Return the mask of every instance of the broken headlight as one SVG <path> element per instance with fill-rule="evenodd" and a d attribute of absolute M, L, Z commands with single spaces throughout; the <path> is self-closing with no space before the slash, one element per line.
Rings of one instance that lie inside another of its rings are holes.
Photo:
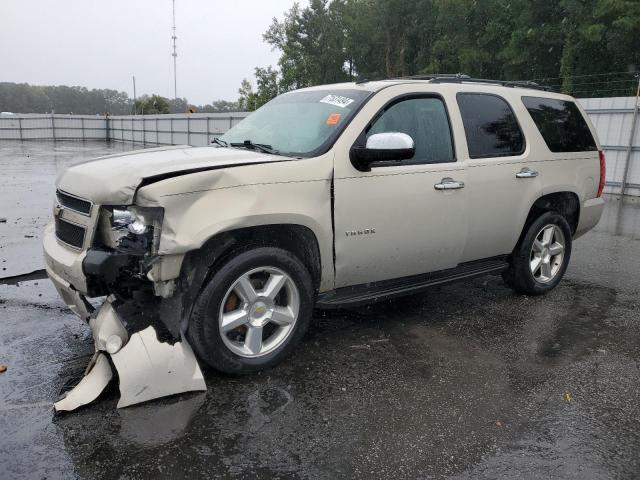
<path fill-rule="evenodd" d="M 106 246 L 120 251 L 140 254 L 155 253 L 158 246 L 163 214 L 163 208 L 127 206 L 128 207 L 113 207 L 105 211 L 106 217 L 102 223 L 102 239 Z"/>
<path fill-rule="evenodd" d="M 146 233 L 150 226 L 146 223 L 144 218 L 140 218 L 131 210 L 114 209 L 112 213 L 112 222 L 115 227 L 126 227 L 132 234 L 141 235 Z"/>

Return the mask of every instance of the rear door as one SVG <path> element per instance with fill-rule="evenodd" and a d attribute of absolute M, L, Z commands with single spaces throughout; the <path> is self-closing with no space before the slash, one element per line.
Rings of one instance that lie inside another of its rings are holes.
<path fill-rule="evenodd" d="M 524 133 L 517 115 L 518 105 L 503 96 L 481 91 L 463 91 L 457 93 L 456 98 L 467 141 L 467 151 L 463 153 L 467 167 L 468 229 L 466 246 L 461 261 L 471 261 L 510 253 L 516 244 L 531 206 L 541 193 L 541 184 L 531 147 Z"/>
<path fill-rule="evenodd" d="M 466 180 L 464 164 L 457 162 L 447 105 L 443 97 L 432 92 L 419 90 L 424 87 L 403 85 L 386 89 L 378 93 L 363 109 L 336 145 L 334 191 L 336 287 L 352 285 L 407 276 L 455 267 L 459 263 L 466 236 L 466 191 L 463 187 Z M 409 135 L 415 140 L 416 155 L 411 160 L 382 162 L 372 165 L 371 171 L 360 171 L 350 162 L 349 151 L 354 144 L 364 145 L 369 134 L 400 131 Z M 446 177 L 458 182 L 459 188 L 444 190 L 435 189 Z"/>
<path fill-rule="evenodd" d="M 533 131 L 540 137 L 540 149 L 544 154 L 545 161 L 537 164 L 543 184 L 544 194 L 565 191 L 576 193 L 580 201 L 597 197 L 600 180 L 600 162 L 597 143 L 589 126 L 585 115 L 570 97 L 560 98 L 548 98 L 537 96 L 522 96 L 521 100 L 531 118 Z"/>

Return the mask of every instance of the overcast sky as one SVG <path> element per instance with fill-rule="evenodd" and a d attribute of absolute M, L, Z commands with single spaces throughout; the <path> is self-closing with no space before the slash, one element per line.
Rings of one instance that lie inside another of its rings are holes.
<path fill-rule="evenodd" d="M 173 66 L 171 54 L 171 27 L 172 19 L 171 0 L 0 0 L 0 81 L 26 83 L 38 85 L 77 85 L 92 88 L 109 88 L 126 91 L 132 96 L 132 75 L 136 76 L 137 93 L 154 93 L 173 98 Z M 235 100 L 242 78 L 253 79 L 254 66 L 276 66 L 279 54 L 262 41 L 262 35 L 275 17 L 283 19 L 283 13 L 293 5 L 293 0 L 176 0 L 176 13 L 178 64 L 178 96 L 188 98 L 191 103 L 202 104 L 218 99 Z M 301 5 L 309 4 L 307 0 L 300 0 Z"/>

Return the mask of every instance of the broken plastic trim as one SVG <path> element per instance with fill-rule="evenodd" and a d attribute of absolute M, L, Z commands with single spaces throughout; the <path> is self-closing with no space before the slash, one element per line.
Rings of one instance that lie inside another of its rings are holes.
<path fill-rule="evenodd" d="M 183 340 L 172 345 L 158 341 L 156 331 L 150 326 L 144 330 L 133 334 L 127 345 L 111 357 L 119 375 L 121 397 L 117 406 L 120 408 L 153 399 L 189 391 L 206 390 L 206 385 L 195 356 L 189 345 Z"/>
<path fill-rule="evenodd" d="M 76 386 L 66 394 L 64 398 L 54 403 L 54 407 L 56 411 L 72 411 L 95 400 L 110 382 L 113 376 L 110 364 L 105 354 L 96 352 L 90 362 L 84 376 Z"/>
<path fill-rule="evenodd" d="M 96 351 L 81 381 L 60 400 L 54 404 L 55 411 L 70 411 L 92 402 L 99 396 L 114 376 L 107 356 L 109 354 L 118 374 L 121 397 L 117 406 L 120 408 L 162 397 L 190 391 L 206 391 L 206 384 L 194 353 L 184 338 L 173 345 L 159 341 L 155 329 L 151 326 L 127 338 L 126 330 L 110 299 L 107 299 L 90 322 L 95 344 Z"/>

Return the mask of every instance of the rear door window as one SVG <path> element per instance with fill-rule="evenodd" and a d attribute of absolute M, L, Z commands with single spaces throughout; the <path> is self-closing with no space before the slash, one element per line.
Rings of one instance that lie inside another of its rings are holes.
<path fill-rule="evenodd" d="M 597 146 L 588 126 L 580 111 L 574 102 L 556 99 L 524 96 L 522 100 L 548 147 L 553 152 L 569 152 L 592 151 L 597 150 Z"/>
<path fill-rule="evenodd" d="M 516 117 L 508 103 L 502 98 L 496 95 L 479 93 L 457 93 L 457 100 L 462 117 L 470 158 L 474 159 L 520 155 L 524 152 L 525 144 L 524 136 L 518 124 Z"/>

